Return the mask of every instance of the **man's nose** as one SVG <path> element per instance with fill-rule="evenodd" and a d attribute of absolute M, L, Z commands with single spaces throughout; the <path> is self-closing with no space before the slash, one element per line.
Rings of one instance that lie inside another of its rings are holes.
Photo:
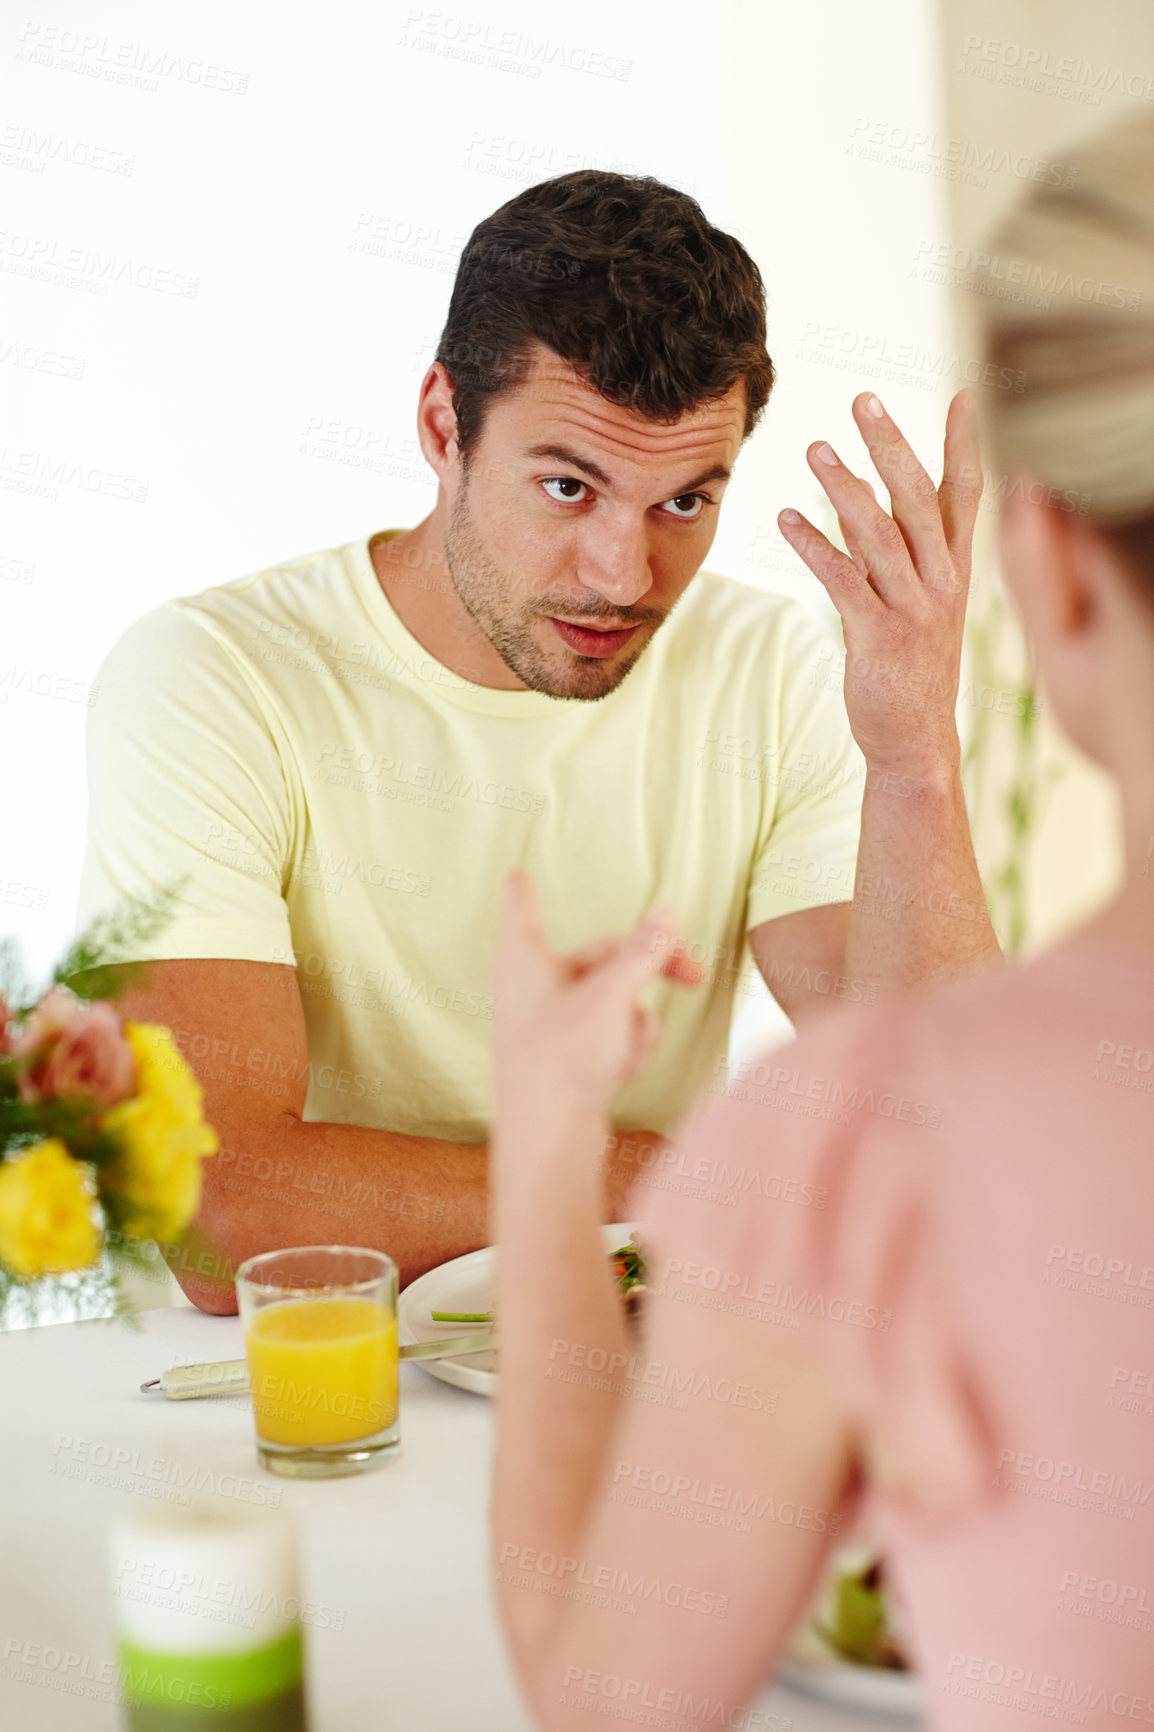
<path fill-rule="evenodd" d="M 610 528 L 602 525 L 582 543 L 580 550 L 578 576 L 583 586 L 594 591 L 618 607 L 633 606 L 653 588 L 649 541 L 644 525 L 621 525 Z"/>

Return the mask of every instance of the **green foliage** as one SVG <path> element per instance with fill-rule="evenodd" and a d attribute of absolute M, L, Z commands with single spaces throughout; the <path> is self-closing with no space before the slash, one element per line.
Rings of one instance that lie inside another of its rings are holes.
<path fill-rule="evenodd" d="M 31 1002 L 32 992 L 15 940 L 11 938 L 5 938 L 0 941 L 0 996 L 13 1012 Z"/>
<path fill-rule="evenodd" d="M 188 881 L 188 874 L 161 887 L 150 901 L 126 904 L 92 922 L 74 941 L 54 971 L 53 980 L 86 999 L 116 999 L 129 984 L 140 979 L 149 965 L 133 957 L 131 953 L 150 941 L 169 920 L 173 903 Z"/>
<path fill-rule="evenodd" d="M 1029 935 L 1029 854 L 1050 791 L 1063 772 L 1055 764 L 1043 773 L 1039 732 L 1039 695 L 1032 657 L 1024 646 L 1025 667 L 1022 675 L 1007 675 L 1000 664 L 999 649 L 1005 642 L 1011 622 L 1008 606 L 999 594 L 969 632 L 971 677 L 974 690 L 994 689 L 1012 699 L 1000 723 L 1013 728 L 1011 777 L 1007 785 L 997 790 L 995 810 L 1001 815 L 1005 840 L 1001 856 L 984 874 L 985 897 L 998 935 L 1010 957 L 1020 953 Z M 963 757 L 962 768 L 972 824 L 990 794 L 989 779 L 994 750 L 993 710 L 976 704 L 972 729 Z"/>

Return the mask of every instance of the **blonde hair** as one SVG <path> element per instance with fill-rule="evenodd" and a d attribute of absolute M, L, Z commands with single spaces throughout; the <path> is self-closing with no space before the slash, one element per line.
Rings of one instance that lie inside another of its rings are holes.
<path fill-rule="evenodd" d="M 1025 471 L 1051 490 L 1052 502 L 1087 515 L 1104 530 L 1147 549 L 1154 518 L 1154 115 L 1128 115 L 1064 155 L 1064 185 L 1037 185 L 1018 205 L 993 236 L 976 287 L 982 292 L 987 362 L 982 410 L 989 453 L 1003 475 Z M 1145 559 L 1144 579 L 1154 583 L 1154 571 Z"/>

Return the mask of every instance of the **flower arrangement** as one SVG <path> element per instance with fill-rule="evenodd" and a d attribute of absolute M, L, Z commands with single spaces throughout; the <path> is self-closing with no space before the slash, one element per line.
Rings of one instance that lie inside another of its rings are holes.
<path fill-rule="evenodd" d="M 35 1319 L 38 1298 L 65 1291 L 81 1311 L 87 1305 L 133 1322 L 135 1313 L 124 1295 L 109 1252 L 145 1263 L 155 1240 L 174 1240 L 196 1214 L 200 1202 L 202 1160 L 218 1151 L 218 1137 L 202 1116 L 202 1090 L 166 1027 L 123 1019 L 112 1001 L 145 965 L 118 958 L 131 942 L 149 937 L 164 921 L 172 890 L 142 909 L 105 916 L 76 941 L 54 972 L 51 986 L 33 1000 L 20 982 L 11 946 L 4 946 L 0 979 L 0 1323 L 21 1311 Z"/>

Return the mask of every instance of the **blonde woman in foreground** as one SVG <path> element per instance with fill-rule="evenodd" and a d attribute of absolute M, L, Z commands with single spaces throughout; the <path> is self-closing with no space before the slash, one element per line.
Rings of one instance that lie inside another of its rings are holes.
<path fill-rule="evenodd" d="M 987 392 L 990 441 L 1004 481 L 1000 562 L 1055 714 L 1071 738 L 1118 781 L 1125 829 L 1125 883 L 1104 912 L 1044 957 L 890 1003 L 882 1013 L 843 1007 L 686 1120 L 664 1160 L 640 1172 L 631 1203 L 652 1263 L 642 1346 L 629 1343 L 601 1236 L 598 1167 L 613 1092 L 645 1062 L 654 1031 L 641 995 L 668 957 L 674 918 L 656 912 L 627 936 L 568 959 L 550 952 L 528 876 L 511 877 L 496 971 L 495 1231 L 502 1347 L 492 1545 L 503 1622 L 526 1697 L 542 1728 L 588 1728 L 591 1713 L 659 1727 L 756 1726 L 754 1703 L 807 1604 L 834 1538 L 862 1511 L 881 1542 L 934 1728 L 1020 1729 L 1050 1718 L 1096 1729 L 1154 1723 L 1154 510 L 1154 120 L 1123 122 L 1078 151 L 1070 188 L 1034 190 L 990 248 L 1047 286 L 1048 310 L 987 301 L 989 377 L 1023 381 L 1023 391 Z"/>

